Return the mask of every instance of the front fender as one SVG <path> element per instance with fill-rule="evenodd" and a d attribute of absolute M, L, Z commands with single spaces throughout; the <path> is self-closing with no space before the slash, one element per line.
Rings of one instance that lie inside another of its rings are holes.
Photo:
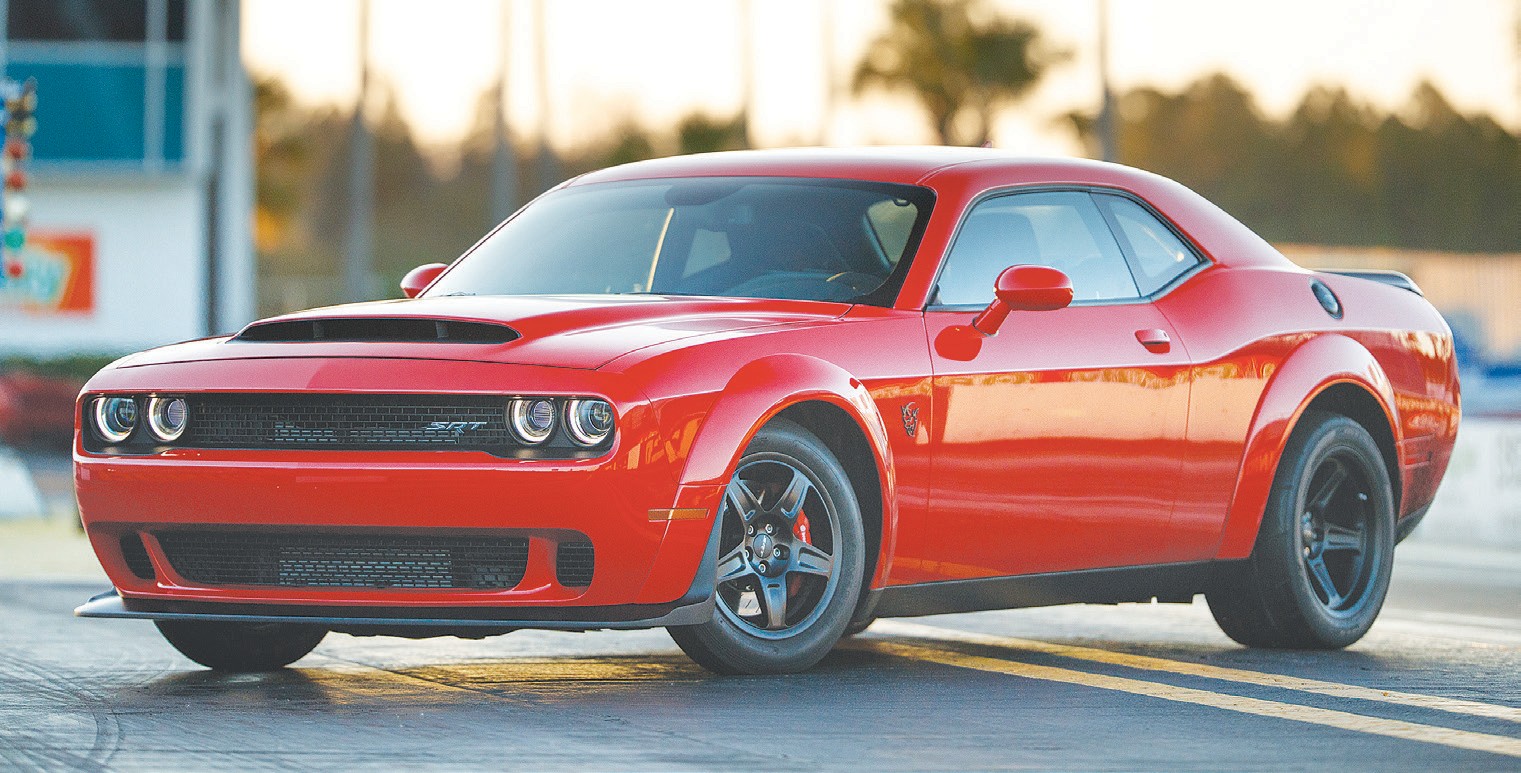
<path fill-rule="evenodd" d="M 1372 353 L 1359 343 L 1345 336 L 1330 334 L 1312 338 L 1291 352 L 1266 384 L 1247 437 L 1236 485 L 1226 519 L 1217 559 L 1248 558 L 1254 546 L 1279 463 L 1290 436 L 1307 406 L 1324 390 L 1338 383 L 1353 383 L 1368 391 L 1380 405 L 1397 444 L 1400 438 L 1400 423 L 1395 420 L 1393 390 L 1390 381 Z"/>
<path fill-rule="evenodd" d="M 872 585 L 885 575 L 888 562 L 880 559 L 890 555 L 897 522 L 896 483 L 886 425 L 864 384 L 837 365 L 811 356 L 790 353 L 767 356 L 747 363 L 734 374 L 708 412 L 690 447 L 681 478 L 682 491 L 715 491 L 727 484 L 745 447 L 765 423 L 788 408 L 809 401 L 823 402 L 842 410 L 857 424 L 871 449 L 881 487 L 882 517 L 881 551 Z M 715 516 L 721 497 L 713 498 Z M 713 518 L 710 528 L 718 522 Z"/>

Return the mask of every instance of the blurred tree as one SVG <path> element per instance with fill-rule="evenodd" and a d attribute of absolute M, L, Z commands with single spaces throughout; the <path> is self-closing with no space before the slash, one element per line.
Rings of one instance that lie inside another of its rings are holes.
<path fill-rule="evenodd" d="M 278 80 L 263 78 L 254 82 L 254 163 L 258 172 L 256 184 L 255 241 L 258 251 L 273 251 L 290 239 L 294 218 L 299 212 L 302 180 L 308 175 L 311 158 L 311 141 L 305 131 L 308 115 L 294 106 L 288 89 Z"/>
<path fill-rule="evenodd" d="M 854 73 L 853 90 L 858 95 L 875 88 L 909 92 L 928 114 L 940 144 L 982 145 L 988 143 L 997 109 L 1028 94 L 1052 65 L 1066 58 L 1066 53 L 1048 47 L 1038 29 L 1028 22 L 1001 17 L 982 0 L 896 0 L 889 9 L 889 29 L 871 42 Z"/>
<path fill-rule="evenodd" d="M 1521 162 L 1521 141 L 1489 116 L 1460 114 L 1429 82 L 1418 85 L 1405 109 L 1390 114 L 1354 99 L 1344 88 L 1311 88 L 1293 112 L 1281 121 L 1263 117 L 1248 91 L 1223 74 L 1203 77 L 1175 94 L 1144 87 L 1127 92 L 1118 100 L 1123 127 L 1118 141 L 1120 162 L 1170 176 L 1204 194 L 1272 241 L 1381 246 L 1460 251 L 1521 251 Z M 1092 115 L 1069 115 L 1078 133 L 1096 147 Z"/>
<path fill-rule="evenodd" d="M 684 154 L 746 149 L 748 135 L 747 122 L 743 113 L 728 119 L 715 118 L 703 113 L 693 113 L 682 119 L 676 126 L 677 154 Z"/>

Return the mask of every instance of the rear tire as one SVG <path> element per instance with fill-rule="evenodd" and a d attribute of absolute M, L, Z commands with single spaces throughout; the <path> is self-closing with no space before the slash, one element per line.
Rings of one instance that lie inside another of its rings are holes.
<path fill-rule="evenodd" d="M 864 536 L 858 504 L 844 469 L 819 439 L 794 423 L 776 419 L 761 429 L 744 452 L 729 483 L 718 515 L 719 557 L 713 617 L 703 624 L 668 627 L 669 634 L 690 658 L 708 670 L 721 674 L 761 674 L 796 673 L 810 668 L 826 655 L 847 629 L 861 591 L 864 565 Z"/>
<path fill-rule="evenodd" d="M 154 622 L 167 641 L 189 659 L 214 670 L 232 672 L 261 672 L 277 670 L 298 660 L 313 650 L 327 634 L 326 629 L 305 624 L 162 620 Z"/>
<path fill-rule="evenodd" d="M 1279 466 L 1251 557 L 1223 566 L 1205 597 L 1218 624 L 1230 638 L 1248 647 L 1330 649 L 1346 647 L 1363 637 L 1376 619 L 1388 589 L 1394 548 L 1395 503 L 1391 482 L 1380 450 L 1366 429 L 1343 415 L 1307 412 L 1290 438 Z"/>

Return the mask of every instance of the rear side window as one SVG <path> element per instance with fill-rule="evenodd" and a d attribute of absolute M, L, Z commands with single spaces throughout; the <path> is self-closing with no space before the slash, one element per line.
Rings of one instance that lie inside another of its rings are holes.
<path fill-rule="evenodd" d="M 1142 295 L 1149 295 L 1161 289 L 1199 264 L 1202 260 L 1174 232 L 1143 207 L 1128 198 L 1111 195 L 1097 195 L 1097 199 L 1107 208 L 1118 228 L 1118 236 L 1128 248 L 1136 263 L 1135 280 Z"/>
<path fill-rule="evenodd" d="M 1013 194 L 990 199 L 977 204 L 963 223 L 942 270 L 934 303 L 938 305 L 982 305 L 993 299 L 993 285 L 998 275 L 1011 265 L 1028 264 L 1051 266 L 1065 272 L 1072 280 L 1075 302 L 1100 302 L 1140 298 L 1140 294 L 1118 244 L 1090 195 L 1083 192 L 1062 191 Z"/>
<path fill-rule="evenodd" d="M 918 210 L 908 201 L 901 199 L 888 199 L 877 203 L 867 208 L 865 217 L 867 226 L 885 262 L 895 266 L 905 252 L 918 216 Z"/>

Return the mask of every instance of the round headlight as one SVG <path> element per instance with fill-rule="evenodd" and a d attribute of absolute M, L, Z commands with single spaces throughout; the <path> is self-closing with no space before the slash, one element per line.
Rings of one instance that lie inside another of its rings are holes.
<path fill-rule="evenodd" d="M 529 445 L 536 445 L 545 441 L 553 434 L 556 421 L 556 406 L 553 400 L 545 398 L 512 399 L 508 409 L 510 424 L 514 434 L 519 441 Z"/>
<path fill-rule="evenodd" d="M 184 398 L 175 397 L 171 398 L 155 397 L 150 400 L 148 406 L 148 426 L 154 438 L 163 442 L 171 442 L 178 439 L 184 432 L 188 419 L 188 408 Z"/>
<path fill-rule="evenodd" d="M 595 446 L 603 442 L 611 434 L 614 423 L 614 417 L 611 405 L 607 401 L 592 399 L 575 399 L 568 402 L 565 409 L 567 429 L 573 440 L 582 446 Z"/>
<path fill-rule="evenodd" d="M 100 438 L 109 443 L 119 443 L 125 441 L 132 433 L 137 426 L 138 412 L 136 401 L 130 397 L 105 397 L 94 400 L 94 419 L 95 429 Z"/>

